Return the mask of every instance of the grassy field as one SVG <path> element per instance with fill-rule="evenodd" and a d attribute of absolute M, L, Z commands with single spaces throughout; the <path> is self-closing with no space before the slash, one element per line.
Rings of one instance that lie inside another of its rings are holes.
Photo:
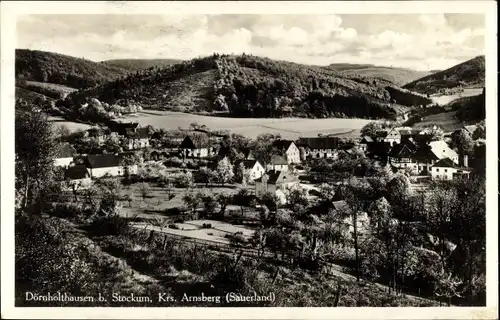
<path fill-rule="evenodd" d="M 427 126 L 436 124 L 443 128 L 444 132 L 450 132 L 458 129 L 463 125 L 455 116 L 457 111 L 450 111 L 452 112 L 447 112 L 431 115 L 423 118 L 423 121 L 417 123 L 412 127 L 418 128 L 422 128 Z"/>
<path fill-rule="evenodd" d="M 196 115 L 177 112 L 163 111 L 149 111 L 133 118 L 126 119 L 129 121 L 138 121 L 142 126 L 150 125 L 154 127 L 169 129 L 188 128 L 191 123 L 196 123 L 200 125 L 205 125 L 211 129 L 226 129 L 233 133 L 241 134 L 248 137 L 253 138 L 257 137 L 260 133 L 280 133 L 283 138 L 292 139 L 296 139 L 302 136 L 316 136 L 320 133 L 325 134 L 334 134 L 340 136 L 359 136 L 360 129 L 371 120 L 361 119 L 339 119 L 335 118 L 325 119 L 280 118 L 279 119 L 267 118 L 233 118 L 206 116 Z"/>
<path fill-rule="evenodd" d="M 86 130 L 93 127 L 87 124 L 80 123 L 69 121 L 66 120 L 61 117 L 50 116 L 49 119 L 53 124 L 53 126 L 54 130 L 58 130 L 56 129 L 61 126 L 65 126 L 72 132 L 79 130 Z"/>
<path fill-rule="evenodd" d="M 467 88 L 463 90 L 465 91 L 464 92 L 458 93 L 451 95 L 435 95 L 431 96 L 432 101 L 436 103 L 437 103 L 441 105 L 445 105 L 457 99 L 464 97 L 473 96 L 481 94 L 483 89 L 481 88 Z"/>

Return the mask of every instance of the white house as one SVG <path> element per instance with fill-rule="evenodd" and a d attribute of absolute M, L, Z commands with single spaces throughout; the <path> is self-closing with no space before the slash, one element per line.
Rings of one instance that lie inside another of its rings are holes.
<path fill-rule="evenodd" d="M 401 143 L 401 135 L 399 131 L 395 128 L 392 129 L 388 131 L 390 132 L 387 132 L 387 135 L 385 136 L 383 141 L 389 143 L 392 147 L 394 144 L 398 144 Z"/>
<path fill-rule="evenodd" d="M 466 167 L 467 163 L 467 160 L 464 160 L 464 167 L 459 166 L 450 159 L 446 158 L 438 161 L 431 169 L 431 176 L 433 180 L 453 180 L 460 177 L 464 177 L 468 178 L 472 170 Z"/>
<path fill-rule="evenodd" d="M 105 175 L 116 176 L 122 176 L 126 174 L 133 174 L 137 173 L 137 164 L 123 164 L 122 161 L 123 157 L 118 155 L 112 154 L 101 154 L 97 155 L 88 155 L 86 159 L 86 166 L 90 173 L 91 178 L 93 179 L 101 177 Z"/>
<path fill-rule="evenodd" d="M 280 152 L 284 154 L 288 164 L 297 164 L 301 162 L 299 149 L 295 143 L 293 141 L 289 140 L 278 140 L 274 141 L 273 146 L 277 148 Z"/>
<path fill-rule="evenodd" d="M 338 156 L 339 138 L 337 137 L 307 137 L 305 138 L 299 138 L 298 145 L 304 147 L 306 152 L 306 156 L 313 158 L 335 158 Z"/>
<path fill-rule="evenodd" d="M 54 166 L 68 167 L 74 160 L 74 155 L 76 154 L 76 150 L 71 144 L 67 143 L 63 143 L 57 147 L 56 153 L 54 159 Z"/>
<path fill-rule="evenodd" d="M 289 167 L 288 161 L 286 160 L 284 156 L 277 155 L 273 155 L 271 158 L 270 163 L 266 164 L 266 169 L 269 171 L 273 170 L 276 171 L 288 171 Z"/>
<path fill-rule="evenodd" d="M 261 198 L 266 194 L 270 193 L 278 197 L 280 203 L 286 203 L 286 194 L 288 189 L 293 188 L 293 186 L 299 183 L 298 178 L 292 174 L 288 172 L 282 171 L 269 171 L 261 177 L 255 181 L 255 193 L 256 197 Z"/>
<path fill-rule="evenodd" d="M 243 165 L 245 174 L 248 175 L 250 182 L 252 182 L 257 179 L 261 177 L 265 172 L 266 171 L 263 165 L 257 160 L 240 160 L 235 162 L 235 167 L 240 165 L 241 164 Z"/>

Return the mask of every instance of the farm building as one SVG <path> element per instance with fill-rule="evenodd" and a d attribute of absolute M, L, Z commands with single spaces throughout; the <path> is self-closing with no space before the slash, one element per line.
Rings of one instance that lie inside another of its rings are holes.
<path fill-rule="evenodd" d="M 289 167 L 289 165 L 285 157 L 280 155 L 273 155 L 271 158 L 270 162 L 266 165 L 266 169 L 269 171 L 288 171 Z"/>
<path fill-rule="evenodd" d="M 257 160 L 239 160 L 235 162 L 235 167 L 240 165 L 241 164 L 243 165 L 245 174 L 247 174 L 251 182 L 261 177 L 265 172 L 266 171 L 263 165 Z"/>
<path fill-rule="evenodd" d="M 67 167 L 74 161 L 74 155 L 76 154 L 76 150 L 71 144 L 67 143 L 63 143 L 58 146 L 54 157 L 54 166 Z"/>
<path fill-rule="evenodd" d="M 127 139 L 126 144 L 127 149 L 129 150 L 133 150 L 145 148 L 149 147 L 150 143 L 149 140 L 150 136 L 149 129 L 147 128 L 127 128 L 125 131 L 125 138 Z"/>
<path fill-rule="evenodd" d="M 77 165 L 73 166 L 69 166 L 65 172 L 65 178 L 64 185 L 71 189 L 85 189 L 91 186 L 91 179 L 90 174 L 87 168 L 83 165 Z"/>
<path fill-rule="evenodd" d="M 464 160 L 464 166 L 458 166 L 452 159 L 446 158 L 438 161 L 431 169 L 431 175 L 433 180 L 453 180 L 462 177 L 468 178 L 470 173 L 471 173 L 472 169 L 466 167 L 467 163 L 467 160 Z"/>
<path fill-rule="evenodd" d="M 97 127 L 98 128 L 92 128 L 87 130 L 87 135 L 92 138 L 95 138 L 99 144 L 100 145 L 104 144 L 111 132 L 110 129 Z"/>
<path fill-rule="evenodd" d="M 385 136 L 383 141 L 388 143 L 392 146 L 395 144 L 399 144 L 401 141 L 401 133 L 395 127 L 388 132 L 387 131 L 387 135 Z"/>
<path fill-rule="evenodd" d="M 366 152 L 368 148 L 368 145 L 374 142 L 374 140 L 369 136 L 364 136 L 360 139 L 359 144 L 359 146 L 362 151 Z"/>
<path fill-rule="evenodd" d="M 200 137 L 196 137 L 186 136 L 180 145 L 179 148 L 181 155 L 186 158 L 205 158 L 215 155 L 216 149 L 211 146 L 208 139 L 204 139 Z"/>
<path fill-rule="evenodd" d="M 288 164 L 297 164 L 301 162 L 300 156 L 300 152 L 298 148 L 293 141 L 289 140 L 278 140 L 274 141 L 273 146 L 277 148 L 282 154 L 284 154 Z"/>
<path fill-rule="evenodd" d="M 306 156 L 313 158 L 336 158 L 339 145 L 339 137 L 313 137 L 309 138 L 307 137 L 305 138 L 299 138 L 298 145 L 305 147 Z"/>
<path fill-rule="evenodd" d="M 270 193 L 277 196 L 280 203 L 286 203 L 286 190 L 293 187 L 299 183 L 299 181 L 297 177 L 287 172 L 283 171 L 269 171 L 261 177 L 255 181 L 255 193 L 258 198 L 262 198 L 265 194 Z"/>
<path fill-rule="evenodd" d="M 122 165 L 122 156 L 117 155 L 113 154 L 100 154 L 98 155 L 88 155 L 85 160 L 85 165 L 89 170 L 91 178 L 93 179 L 101 177 L 105 175 L 116 176 L 122 176 L 126 174 L 133 174 L 137 172 L 137 164 L 131 164 L 126 166 Z"/>

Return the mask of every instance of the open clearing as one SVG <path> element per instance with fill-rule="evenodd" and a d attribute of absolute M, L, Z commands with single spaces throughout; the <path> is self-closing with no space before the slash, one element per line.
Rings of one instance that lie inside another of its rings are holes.
<path fill-rule="evenodd" d="M 455 116 L 457 111 L 453 111 L 449 112 L 445 112 L 424 117 L 422 121 L 415 124 L 413 127 L 418 128 L 423 128 L 430 125 L 437 124 L 442 127 L 445 132 L 449 132 L 454 131 L 462 127 L 462 123 Z"/>
<path fill-rule="evenodd" d="M 79 130 L 86 130 L 92 127 L 91 125 L 69 121 L 68 121 L 61 117 L 50 116 L 49 119 L 52 123 L 55 130 L 58 127 L 64 126 L 68 128 L 70 132 L 73 132 Z"/>
<path fill-rule="evenodd" d="M 139 122 L 143 126 L 149 125 L 156 127 L 167 129 L 188 128 L 191 123 L 196 123 L 200 125 L 205 125 L 211 129 L 229 130 L 232 133 L 240 134 L 253 139 L 262 133 L 280 133 L 284 139 L 297 139 L 302 136 L 316 136 L 320 133 L 325 134 L 333 134 L 339 136 L 359 136 L 360 129 L 371 120 L 359 119 L 340 119 L 336 118 L 322 119 L 286 118 L 234 118 L 196 115 L 169 111 L 148 111 L 137 116 L 128 118 L 127 121 Z"/>
<path fill-rule="evenodd" d="M 441 105 L 446 105 L 455 100 L 460 98 L 465 97 L 473 96 L 481 94 L 483 89 L 481 88 L 465 88 L 463 92 L 450 95 L 434 95 L 430 97 L 433 101 L 433 102 L 437 103 Z"/>

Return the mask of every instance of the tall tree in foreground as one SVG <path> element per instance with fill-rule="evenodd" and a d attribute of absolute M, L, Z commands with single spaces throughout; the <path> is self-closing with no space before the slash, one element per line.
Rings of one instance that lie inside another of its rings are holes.
<path fill-rule="evenodd" d="M 51 125 L 47 118 L 47 116 L 40 112 L 33 112 L 28 106 L 19 106 L 16 102 L 15 131 L 15 162 L 16 190 L 22 190 L 22 207 L 26 207 L 33 199 L 37 199 L 40 195 L 42 190 L 51 182 L 52 172 L 53 158 L 55 151 L 55 143 L 53 138 Z"/>

